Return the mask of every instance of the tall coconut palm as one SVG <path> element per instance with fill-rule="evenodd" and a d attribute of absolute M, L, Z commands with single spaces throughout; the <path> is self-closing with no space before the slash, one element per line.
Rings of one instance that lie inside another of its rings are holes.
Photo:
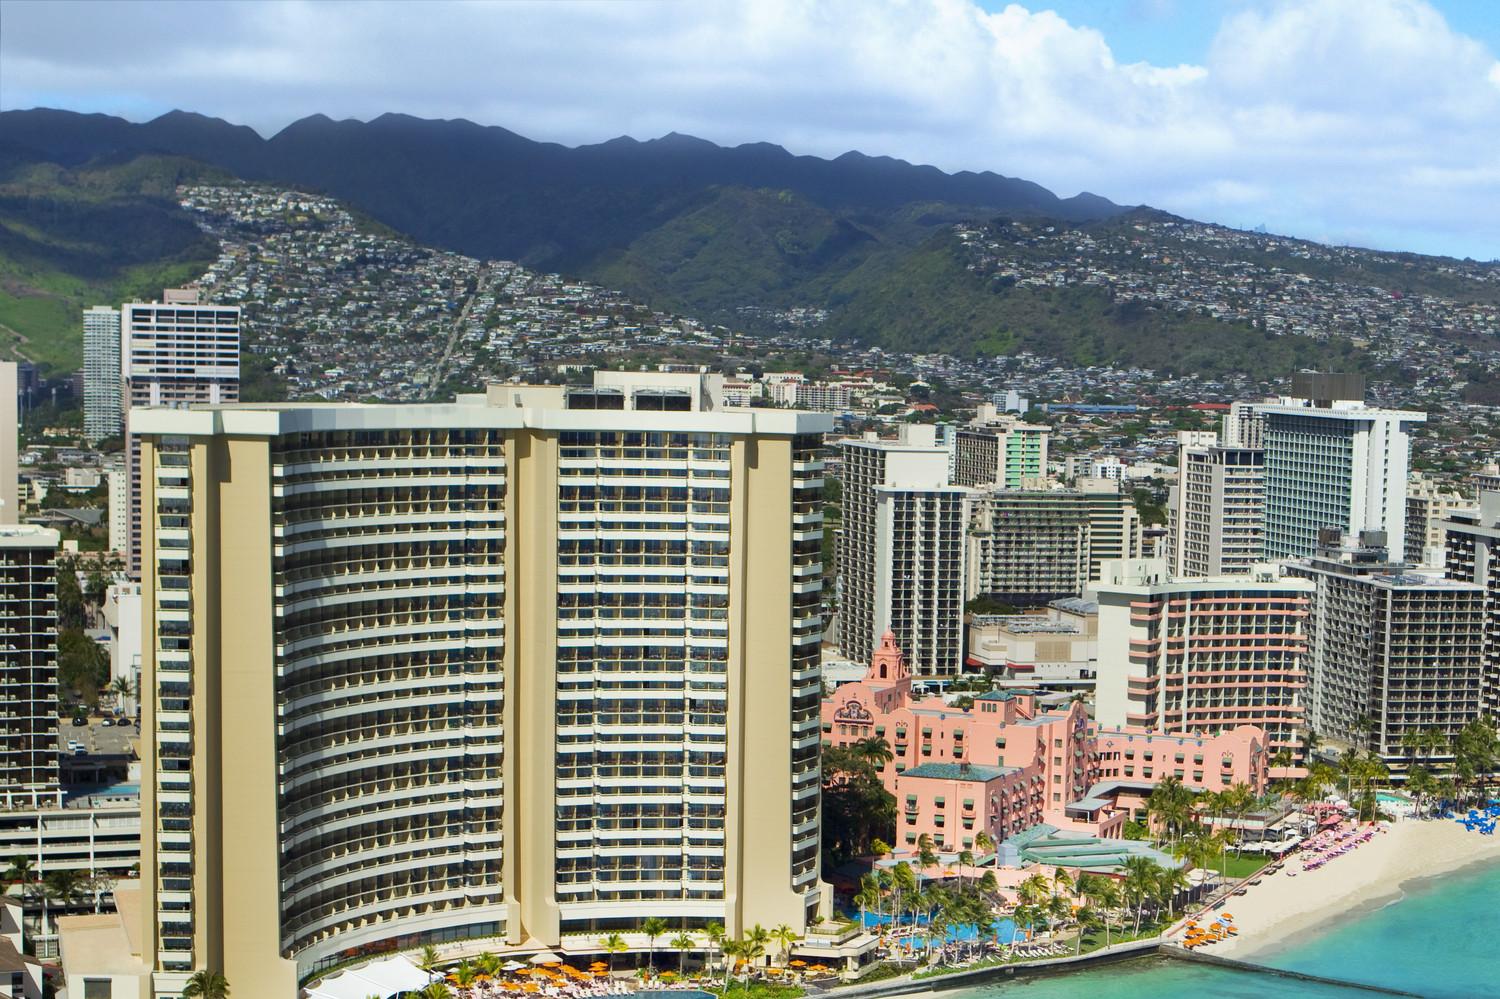
<path fill-rule="evenodd" d="M 920 866 L 918 873 L 918 882 L 919 888 L 926 869 L 937 864 L 938 860 L 933 839 L 929 834 L 924 833 L 919 836 L 917 843 L 917 859 Z"/>
<path fill-rule="evenodd" d="M 432 943 L 422 947 L 418 964 L 421 970 L 428 974 L 429 978 L 434 975 L 440 962 L 438 949 Z"/>
<path fill-rule="evenodd" d="M 1064 894 L 1071 895 L 1075 887 L 1072 879 L 1063 867 L 1057 867 L 1054 872 L 1052 887 L 1054 894 Z"/>
<path fill-rule="evenodd" d="M 1135 932 L 1139 932 L 1145 902 L 1156 886 L 1156 877 L 1158 865 L 1147 857 L 1133 856 L 1125 859 L 1121 866 L 1125 876 L 1125 894 L 1128 899 L 1134 899 L 1136 912 Z"/>
<path fill-rule="evenodd" d="M 716 951 L 721 947 L 725 940 L 726 931 L 724 925 L 716 921 L 708 923 L 703 930 L 711 952 Z"/>
<path fill-rule="evenodd" d="M 971 867 L 975 865 L 975 858 L 973 853 L 969 849 L 964 849 L 958 853 L 959 875 L 959 888 L 961 892 L 964 885 L 964 869 L 966 865 Z"/>
<path fill-rule="evenodd" d="M 1102 911 L 1106 937 L 1105 944 L 1107 948 L 1110 944 L 1111 916 L 1121 903 L 1121 893 L 1116 881 L 1111 878 L 1100 878 L 1092 888 L 1094 899 Z"/>
<path fill-rule="evenodd" d="M 670 927 L 664 918 L 652 916 L 642 921 L 640 929 L 648 938 L 648 968 L 653 975 L 655 971 L 654 960 L 654 949 L 656 939 L 666 933 Z"/>
<path fill-rule="evenodd" d="M 1161 870 L 1158 876 L 1158 884 L 1168 904 L 1169 918 L 1175 914 L 1175 898 L 1190 886 L 1186 874 L 1181 868 L 1169 867 Z"/>
<path fill-rule="evenodd" d="M 1096 929 L 1103 921 L 1100 913 L 1095 909 L 1089 906 L 1084 906 L 1078 910 L 1075 916 L 1079 929 L 1075 954 L 1081 955 L 1081 949 L 1084 936 L 1089 930 Z"/>
<path fill-rule="evenodd" d="M 608 955 L 609 970 L 612 975 L 614 969 L 613 960 L 614 955 L 627 951 L 629 946 L 621 934 L 617 932 L 612 932 L 599 939 L 596 944 Z"/>
<path fill-rule="evenodd" d="M 986 830 L 980 830 L 976 835 L 974 841 L 975 848 L 981 853 L 990 852 L 994 852 L 994 859 L 995 865 L 998 869 L 998 854 L 996 841 Z"/>
<path fill-rule="evenodd" d="M 1050 881 L 1039 873 L 1030 876 L 1017 887 L 1018 895 L 1023 902 L 1034 905 L 1040 903 L 1051 895 Z"/>
<path fill-rule="evenodd" d="M 230 995 L 230 987 L 226 977 L 218 972 L 210 970 L 199 970 L 189 978 L 182 991 L 182 999 L 227 999 Z"/>
<path fill-rule="evenodd" d="M 742 940 L 731 938 L 725 938 L 721 944 L 721 949 L 724 956 L 724 991 L 727 996 L 733 973 L 737 964 L 746 951 L 746 945 Z"/>
<path fill-rule="evenodd" d="M 679 951 L 679 976 L 685 975 L 685 960 L 688 953 L 697 947 L 697 939 L 690 933 L 683 931 L 669 941 L 670 946 Z"/>
<path fill-rule="evenodd" d="M 752 964 L 767 953 L 767 949 L 772 940 L 772 933 L 760 924 L 756 922 L 745 935 L 744 940 L 746 947 L 742 956 L 746 957 L 747 962 Z"/>
<path fill-rule="evenodd" d="M 778 951 L 784 963 L 790 959 L 790 949 L 799 939 L 797 932 L 788 925 L 783 923 L 770 930 L 770 939 L 778 945 Z"/>

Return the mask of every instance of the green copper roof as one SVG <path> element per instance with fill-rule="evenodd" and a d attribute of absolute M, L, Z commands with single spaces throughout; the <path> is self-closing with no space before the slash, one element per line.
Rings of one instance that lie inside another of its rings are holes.
<path fill-rule="evenodd" d="M 988 766 L 971 764 L 928 762 L 907 770 L 898 775 L 903 778 L 914 777 L 957 780 L 988 781 L 1017 772 L 1017 768 Z"/>

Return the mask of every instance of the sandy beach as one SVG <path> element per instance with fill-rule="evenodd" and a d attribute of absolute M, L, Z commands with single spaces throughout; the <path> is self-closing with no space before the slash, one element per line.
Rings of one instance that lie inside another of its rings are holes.
<path fill-rule="evenodd" d="M 1352 913 L 1400 896 L 1404 882 L 1440 875 L 1484 860 L 1500 860 L 1500 836 L 1486 836 L 1466 830 L 1453 820 L 1407 821 L 1398 822 L 1366 844 L 1312 872 L 1300 872 L 1300 862 L 1292 860 L 1278 873 L 1266 876 L 1243 896 L 1231 897 L 1222 908 L 1233 914 L 1239 935 L 1207 948 L 1207 953 L 1241 959 L 1277 949 L 1311 929 L 1339 922 Z"/>

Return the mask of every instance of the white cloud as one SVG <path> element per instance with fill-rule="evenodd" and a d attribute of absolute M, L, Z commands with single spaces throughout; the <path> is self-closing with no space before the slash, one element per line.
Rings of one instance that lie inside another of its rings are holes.
<path fill-rule="evenodd" d="M 388 110 L 498 124 L 536 138 L 574 143 L 683 130 L 725 144 L 766 139 L 800 152 L 834 156 L 852 147 L 957 169 L 989 169 L 1034 180 L 1067 195 L 1082 189 L 1203 218 L 1303 234 L 1359 232 L 1387 245 L 1497 257 L 1500 248 L 1500 62 L 1481 43 L 1455 32 L 1434 8 L 1418 0 L 1252 0 L 1232 6 L 1201 61 L 1175 66 L 1119 63 L 1101 32 L 1017 4 L 989 13 L 967 0 L 758 0 L 749 4 L 617 3 L 334 4 L 296 2 L 181 5 L 10 3 L 0 41 L 0 99 L 7 108 L 41 104 L 130 113 L 181 106 L 272 130 L 305 113 L 368 117 Z"/>

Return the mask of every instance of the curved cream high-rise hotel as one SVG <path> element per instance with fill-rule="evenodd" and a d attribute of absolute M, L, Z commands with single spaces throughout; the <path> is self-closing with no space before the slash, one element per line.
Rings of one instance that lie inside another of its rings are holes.
<path fill-rule="evenodd" d="M 143 948 L 157 995 L 171 995 L 194 969 L 223 970 L 238 995 L 293 996 L 298 981 L 358 947 L 484 937 L 590 951 L 600 935 L 660 915 L 675 927 L 804 925 L 829 903 L 818 877 L 822 437 L 829 417 L 788 411 L 722 409 L 700 376 L 601 374 L 592 388 L 498 386 L 450 405 L 233 407 L 188 411 L 132 410 L 130 430 L 143 438 L 143 581 L 150 600 L 144 672 L 145 822 Z"/>

